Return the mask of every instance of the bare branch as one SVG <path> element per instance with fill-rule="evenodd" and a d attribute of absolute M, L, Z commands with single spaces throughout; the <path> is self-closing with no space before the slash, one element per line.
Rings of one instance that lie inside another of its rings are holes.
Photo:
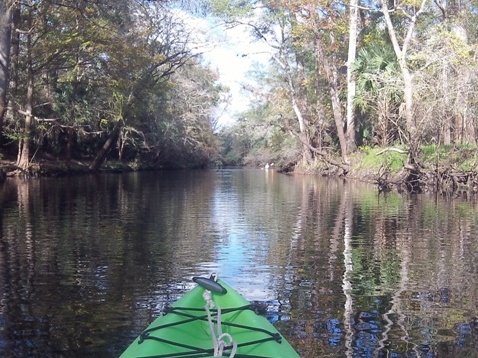
<path fill-rule="evenodd" d="M 24 116 L 31 115 L 34 120 L 38 122 L 56 122 L 62 120 L 59 118 L 41 118 L 31 114 L 31 113 L 18 109 L 13 108 L 11 107 L 6 108 L 11 111 L 14 111 Z"/>

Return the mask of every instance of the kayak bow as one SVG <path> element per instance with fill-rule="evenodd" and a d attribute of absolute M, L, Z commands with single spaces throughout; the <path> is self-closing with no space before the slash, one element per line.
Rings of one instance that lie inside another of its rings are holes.
<path fill-rule="evenodd" d="M 158 317 L 124 352 L 119 358 L 143 358 L 147 357 L 164 358 L 196 358 L 203 357 L 258 358 L 301 358 L 298 354 L 267 319 L 256 314 L 248 301 L 223 281 L 212 278 L 195 277 L 193 279 L 198 285 L 183 296 L 168 309 L 163 316 Z"/>

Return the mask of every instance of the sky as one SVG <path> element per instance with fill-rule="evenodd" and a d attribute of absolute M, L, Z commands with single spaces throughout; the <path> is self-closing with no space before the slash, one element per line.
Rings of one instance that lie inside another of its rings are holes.
<path fill-rule="evenodd" d="M 248 109 L 249 101 L 247 94 L 242 89 L 241 83 L 254 82 L 247 75 L 255 63 L 259 63 L 267 65 L 270 56 L 267 52 L 267 48 L 263 43 L 255 41 L 248 33 L 244 26 L 230 29 L 226 29 L 223 25 L 216 23 L 209 19 L 192 17 L 189 13 L 187 16 L 188 22 L 198 38 L 198 43 L 203 43 L 197 47 L 202 48 L 203 56 L 206 63 L 211 69 L 216 70 L 219 74 L 219 82 L 230 89 L 230 101 L 228 105 L 223 105 L 217 109 L 218 121 L 218 126 L 223 127 L 233 124 L 235 119 L 239 113 Z"/>
<path fill-rule="evenodd" d="M 211 68 L 217 70 L 220 76 L 220 82 L 230 89 L 231 102 L 222 115 L 219 120 L 221 125 L 227 125 L 233 122 L 235 115 L 248 109 L 249 101 L 247 94 L 242 89 L 241 83 L 253 82 L 252 78 L 248 77 L 248 72 L 252 69 L 254 62 L 267 63 L 269 56 L 264 50 L 264 45 L 259 42 L 254 42 L 252 38 L 247 34 L 245 27 L 226 30 L 221 34 L 222 42 L 218 43 L 212 50 L 204 55 L 206 60 L 210 63 Z"/>

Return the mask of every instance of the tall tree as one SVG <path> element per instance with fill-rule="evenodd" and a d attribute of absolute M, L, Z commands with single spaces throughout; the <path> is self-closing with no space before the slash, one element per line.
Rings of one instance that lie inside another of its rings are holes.
<path fill-rule="evenodd" d="M 413 96 L 414 92 L 413 81 L 413 75 L 407 57 L 410 44 L 416 28 L 417 19 L 426 9 L 427 0 L 421 0 L 421 3 L 416 6 L 411 6 L 396 4 L 395 9 L 389 10 L 387 0 L 380 0 L 381 4 L 381 10 L 384 15 L 386 25 L 401 72 L 403 82 L 404 102 L 405 104 L 404 113 L 410 149 L 409 150 L 409 162 L 414 165 L 416 156 L 418 152 L 419 141 L 417 127 L 414 114 L 414 107 Z M 399 36 L 390 15 L 391 11 L 399 10 L 405 17 L 408 23 L 405 29 L 405 34 L 400 44 Z"/>
<path fill-rule="evenodd" d="M 305 166 L 309 165 L 313 159 L 311 138 L 309 133 L 310 129 L 309 121 L 306 115 L 306 105 L 301 84 L 305 79 L 301 71 L 303 65 L 294 48 L 294 35 L 292 31 L 296 23 L 295 14 L 284 7 L 281 1 L 261 1 L 262 6 L 260 11 L 256 10 L 251 2 L 238 2 L 231 0 L 229 1 L 213 1 L 213 9 L 222 17 L 229 26 L 240 26 L 250 29 L 253 37 L 262 42 L 273 60 L 273 64 L 280 75 L 280 82 L 277 89 L 283 96 L 282 100 L 287 102 L 290 108 L 278 115 L 282 120 L 278 125 L 295 136 L 302 146 L 301 163 Z"/>
<path fill-rule="evenodd" d="M 0 53 L 1 57 L 0 86 L 2 117 L 6 107 L 8 83 L 11 83 L 9 110 L 5 119 L 4 131 L 8 137 L 18 139 L 18 164 L 26 169 L 32 161 L 32 147 L 36 153 L 51 149 L 58 158 L 66 155 L 67 165 L 77 148 L 87 155 L 97 154 L 91 168 L 95 170 L 103 163 L 106 155 L 113 148 L 119 149 L 117 154 L 120 158 L 133 143 L 136 151 L 146 151 L 148 139 L 156 135 L 148 132 L 159 129 L 149 124 L 151 103 L 155 99 L 167 101 L 172 99 L 172 89 L 181 94 L 181 86 L 187 86 L 187 81 L 181 81 L 176 87 L 170 77 L 184 65 L 201 68 L 200 62 L 189 60 L 199 54 L 198 48 L 192 51 L 191 40 L 194 34 L 185 24 L 183 16 L 174 9 L 178 1 L 119 0 L 91 1 L 81 0 L 73 3 L 69 0 L 29 0 L 20 2 L 11 0 L 0 2 Z M 189 134 L 201 133 L 205 136 L 192 136 L 198 148 L 214 151 L 213 120 L 202 111 L 201 120 L 188 122 Z M 194 6 L 188 2 L 181 1 L 182 8 Z M 204 105 L 214 105 L 214 101 L 207 101 L 202 97 Z M 8 64 L 11 56 L 10 82 L 8 78 Z M 181 122 L 171 121 L 172 126 L 181 127 Z M 216 90 L 204 85 L 212 95 Z M 184 115 L 179 108 L 175 113 L 179 116 Z M 155 113 L 158 118 L 165 113 Z M 184 147 L 178 150 L 189 150 Z"/>
<path fill-rule="evenodd" d="M 346 17 L 342 7 L 332 3 L 305 0 L 299 1 L 272 0 L 261 2 L 260 12 L 249 2 L 219 2 L 220 7 L 230 23 L 250 26 L 257 37 L 264 40 L 270 47 L 270 52 L 282 72 L 288 93 L 288 99 L 296 119 L 295 134 L 304 147 L 302 161 L 307 164 L 311 162 L 312 154 L 325 157 L 325 153 L 316 148 L 317 143 L 322 143 L 323 133 L 319 133 L 325 126 L 318 124 L 327 116 L 322 114 L 330 112 L 334 122 L 334 144 L 338 144 L 342 157 L 346 159 L 347 148 L 345 134 L 345 119 L 343 111 L 345 107 L 342 98 L 342 83 L 344 79 L 341 72 L 341 63 L 346 57 L 344 42 L 346 34 L 343 30 Z M 305 115 L 312 112 L 312 107 L 316 108 L 315 114 Z M 275 34 L 277 38 L 272 44 Z"/>
<path fill-rule="evenodd" d="M 346 46 L 347 32 L 343 30 L 347 28 L 347 16 L 342 7 L 334 2 L 329 2 L 304 0 L 299 2 L 278 1 L 281 7 L 292 13 L 296 19 L 294 26 L 291 30 L 294 40 L 294 48 L 304 51 L 308 48 L 313 49 L 313 58 L 315 62 L 315 76 L 317 80 L 317 87 L 321 87 L 321 92 L 327 92 L 335 127 L 335 133 L 343 160 L 347 161 L 347 146 L 345 134 L 345 117 L 343 112 L 344 106 L 341 93 L 344 80 L 341 70 L 346 59 Z"/>
<path fill-rule="evenodd" d="M 24 15 L 26 19 L 25 22 L 26 27 L 25 34 L 25 49 L 26 57 L 25 61 L 26 83 L 26 94 L 24 102 L 24 125 L 19 140 L 19 144 L 17 164 L 21 169 L 27 169 L 30 161 L 30 146 L 32 139 L 32 134 L 34 90 L 34 69 L 33 56 L 34 34 L 33 30 L 34 7 L 31 2 L 26 5 L 26 10 Z"/>
<path fill-rule="evenodd" d="M 7 107 L 7 96 L 9 84 L 10 55 L 11 45 L 11 33 L 13 22 L 12 17 L 15 1 L 5 0 L 0 0 L 0 147 L 2 143 L 4 115 Z"/>
<path fill-rule="evenodd" d="M 406 143 L 408 139 L 403 135 L 404 127 L 398 120 L 399 109 L 403 96 L 403 87 L 400 78 L 400 70 L 393 50 L 388 42 L 375 38 L 374 41 L 361 48 L 353 67 L 356 77 L 357 91 L 354 102 L 363 119 L 364 140 L 369 143 L 376 143 L 383 147 L 395 142 Z"/>
<path fill-rule="evenodd" d="M 350 0 L 349 17 L 349 38 L 347 64 L 347 107 L 346 120 L 347 124 L 346 129 L 346 133 L 347 149 L 348 153 L 355 151 L 356 147 L 355 130 L 354 101 L 356 90 L 356 85 L 353 73 L 353 64 L 356 58 L 357 36 L 358 14 L 358 0 Z"/>
<path fill-rule="evenodd" d="M 469 110 L 475 106 L 475 87 L 477 71 L 477 62 L 474 48 L 476 37 L 468 35 L 476 31 L 470 29 L 470 25 L 476 23 L 476 14 L 468 9 L 475 6 L 470 2 L 446 2 L 435 0 L 434 2 L 438 8 L 441 22 L 432 25 L 428 31 L 428 43 L 420 52 L 420 56 L 424 61 L 426 68 L 421 79 L 423 83 L 420 87 L 424 89 L 429 88 L 430 92 L 426 90 L 421 95 L 425 98 L 434 98 L 436 105 L 432 105 L 432 116 L 436 118 L 439 126 L 429 125 L 435 141 L 448 145 L 455 144 L 476 144 L 476 135 L 475 131 L 476 125 Z"/>
<path fill-rule="evenodd" d="M 103 62 L 109 73 L 108 82 L 111 86 L 111 90 L 115 93 L 113 123 L 113 128 L 107 140 L 98 152 L 90 167 L 91 170 L 98 170 L 107 154 L 117 141 L 125 124 L 134 119 L 134 109 L 143 95 L 154 88 L 158 84 L 168 80 L 171 75 L 194 55 L 188 47 L 191 34 L 186 28 L 183 22 L 178 19 L 160 3 L 153 3 L 145 2 L 136 8 L 133 21 L 136 27 L 129 28 L 129 35 L 117 33 L 115 41 L 117 48 L 110 48 L 111 58 Z"/>
<path fill-rule="evenodd" d="M 311 144 L 309 132 L 309 124 L 304 114 L 304 110 L 300 105 L 300 94 L 298 88 L 300 85 L 300 77 L 296 76 L 301 72 L 296 69 L 300 66 L 301 65 L 295 62 L 296 70 L 295 71 L 292 65 L 294 56 L 292 51 L 292 57 L 290 50 L 293 46 L 291 34 L 289 34 L 291 23 L 287 20 L 287 16 L 283 14 L 279 22 L 280 34 L 276 47 L 277 53 L 272 56 L 276 63 L 282 70 L 285 76 L 288 90 L 288 95 L 291 106 L 297 120 L 299 130 L 297 135 L 302 146 L 302 165 L 309 165 L 312 159 L 312 154 L 310 148 L 312 144 Z M 262 33 L 256 26 L 255 28 L 255 33 L 265 39 L 264 35 Z"/>

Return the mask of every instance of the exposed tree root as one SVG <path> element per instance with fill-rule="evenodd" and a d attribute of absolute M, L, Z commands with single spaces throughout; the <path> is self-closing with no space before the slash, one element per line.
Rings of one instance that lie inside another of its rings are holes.
<path fill-rule="evenodd" d="M 377 186 L 379 192 L 387 192 L 396 188 L 399 192 L 404 191 L 411 193 L 417 193 L 426 192 L 444 195 L 465 195 L 469 196 L 478 192 L 478 172 L 457 170 L 449 166 L 433 169 L 428 169 L 418 166 L 404 166 L 403 170 L 399 174 L 392 175 L 389 170 L 385 168 L 381 168 L 375 177 L 374 182 Z"/>

